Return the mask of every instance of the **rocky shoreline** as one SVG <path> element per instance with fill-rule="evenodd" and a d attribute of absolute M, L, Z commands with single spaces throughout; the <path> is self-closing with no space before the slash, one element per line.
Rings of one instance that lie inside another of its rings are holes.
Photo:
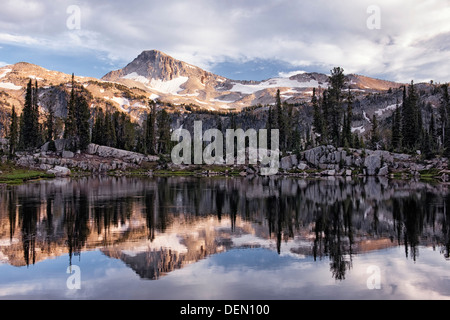
<path fill-rule="evenodd" d="M 293 155 L 281 158 L 280 164 L 280 168 L 286 172 L 307 171 L 314 172 L 314 175 L 337 176 L 351 176 L 355 175 L 370 176 L 394 176 L 394 175 L 419 177 L 422 175 L 428 175 L 439 176 L 445 180 L 449 177 L 447 169 L 448 163 L 448 158 L 436 158 L 428 160 L 422 160 L 419 152 L 415 156 L 399 153 L 395 153 L 383 150 L 356 149 L 346 148 L 339 148 L 329 145 L 327 146 L 321 146 L 301 152 L 299 156 Z"/>
<path fill-rule="evenodd" d="M 139 169 L 144 162 L 152 163 L 158 161 L 160 157 L 152 156 L 148 156 L 138 153 L 94 144 L 90 144 L 84 153 L 79 152 L 75 153 L 64 149 L 64 140 L 55 140 L 56 151 L 48 151 L 48 144 L 46 144 L 34 153 L 20 152 L 16 153 L 15 165 L 45 171 L 49 174 L 53 174 L 56 176 L 68 176 L 75 172 L 81 173 L 82 172 L 93 174 L 105 174 L 111 171 L 125 171 L 135 169 Z"/>
<path fill-rule="evenodd" d="M 216 165 L 212 166 L 192 165 L 176 165 L 170 162 L 161 163 L 159 156 L 149 156 L 142 154 L 94 144 L 90 144 L 86 152 L 75 153 L 64 149 L 65 143 L 63 139 L 55 141 L 56 151 L 48 151 L 48 143 L 34 153 L 17 153 L 15 162 L 17 166 L 38 170 L 57 176 L 70 176 L 76 174 L 115 174 L 124 175 L 130 172 L 138 172 L 149 175 L 163 172 L 167 174 L 174 173 L 192 173 L 209 176 L 218 175 L 260 175 L 261 165 Z M 316 147 L 299 153 L 286 156 L 280 158 L 278 175 L 285 175 L 306 177 L 335 176 L 349 177 L 354 176 L 381 176 L 405 178 L 419 178 L 423 176 L 437 178 L 445 182 L 449 181 L 448 158 L 436 158 L 429 160 L 423 160 L 420 154 L 412 155 L 397 153 L 381 150 L 339 148 L 329 145 Z"/>

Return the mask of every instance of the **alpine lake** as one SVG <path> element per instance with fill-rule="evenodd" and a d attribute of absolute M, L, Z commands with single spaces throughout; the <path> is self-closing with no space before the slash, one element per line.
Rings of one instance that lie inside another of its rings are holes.
<path fill-rule="evenodd" d="M 389 179 L 380 177 L 307 179 L 275 176 L 261 177 L 198 177 L 190 176 L 158 177 L 99 177 L 59 178 L 1 187 L 0 192 L 0 299 L 62 299 L 213 300 L 217 299 L 246 300 L 399 299 L 450 299 L 450 194 L 447 184 L 423 181 Z"/>

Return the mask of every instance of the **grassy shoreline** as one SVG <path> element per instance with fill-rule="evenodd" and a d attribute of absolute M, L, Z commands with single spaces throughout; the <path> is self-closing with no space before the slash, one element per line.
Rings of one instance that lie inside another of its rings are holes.
<path fill-rule="evenodd" d="M 164 169 L 154 170 L 148 170 L 148 168 L 144 168 L 122 171 L 109 171 L 103 174 L 110 176 L 146 176 L 150 177 L 189 176 L 202 176 L 206 177 L 229 176 L 240 176 L 244 167 L 236 167 L 232 168 L 223 166 L 206 166 L 204 167 L 194 167 L 177 170 Z M 20 167 L 11 162 L 0 163 L 0 185 L 17 185 L 32 181 L 55 178 L 55 175 L 46 173 L 45 171 Z M 433 182 L 439 182 L 438 171 L 432 170 L 422 171 L 418 179 L 422 181 Z M 387 177 L 390 179 L 399 180 L 409 179 L 413 178 L 412 176 L 401 172 L 396 172 Z M 92 176 L 92 172 L 78 171 L 73 171 L 71 175 L 73 178 L 85 176 Z M 309 178 L 319 177 L 321 170 L 310 169 L 304 172 L 307 173 Z M 278 174 L 284 176 L 301 177 L 301 172 L 296 171 Z"/>
<path fill-rule="evenodd" d="M 24 183 L 28 181 L 38 180 L 43 179 L 50 179 L 56 177 L 51 174 L 47 174 L 46 172 L 38 170 L 31 170 L 27 168 L 18 167 L 11 163 L 5 162 L 7 163 L 0 163 L 0 184 L 12 185 L 16 185 Z"/>

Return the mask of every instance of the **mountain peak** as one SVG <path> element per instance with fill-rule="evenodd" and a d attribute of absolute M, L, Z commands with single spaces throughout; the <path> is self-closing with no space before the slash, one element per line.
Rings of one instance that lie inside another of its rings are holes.
<path fill-rule="evenodd" d="M 130 75 L 141 77 L 149 80 L 153 79 L 157 80 L 168 81 L 181 77 L 189 77 L 196 68 L 202 72 L 205 72 L 199 68 L 194 67 L 182 61 L 176 59 L 158 50 L 146 50 L 141 53 L 131 62 L 125 67 L 119 70 L 110 72 L 101 79 L 111 81 L 117 81 L 118 78 L 125 78 Z"/>
<path fill-rule="evenodd" d="M 300 73 L 286 77 L 273 78 L 262 81 L 238 81 L 219 76 L 198 67 L 174 58 L 165 53 L 158 50 L 144 50 L 135 59 L 122 69 L 110 72 L 102 78 L 103 80 L 121 83 L 131 88 L 135 87 L 150 93 L 152 97 L 156 97 L 162 101 L 200 105 L 211 110 L 240 108 L 252 105 L 273 103 L 277 89 L 280 89 L 282 99 L 291 103 L 297 103 L 310 100 L 314 88 L 327 88 L 328 76 L 320 73 Z M 368 92 L 398 87 L 401 84 L 364 77 L 353 76 L 349 75 L 349 81 L 350 89 L 359 92 Z"/>
<path fill-rule="evenodd" d="M 140 53 L 136 59 L 145 60 L 154 60 L 162 57 L 166 57 L 176 60 L 167 54 L 161 51 L 153 49 L 154 50 L 145 50 Z"/>

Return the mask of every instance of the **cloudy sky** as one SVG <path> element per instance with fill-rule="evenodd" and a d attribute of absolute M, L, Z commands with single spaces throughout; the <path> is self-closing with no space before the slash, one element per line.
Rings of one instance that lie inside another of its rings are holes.
<path fill-rule="evenodd" d="M 0 12 L 0 65 L 24 61 L 37 64 L 49 69 L 86 76 L 101 77 L 111 70 L 122 68 L 144 50 L 158 49 L 178 59 L 194 64 L 214 73 L 234 79 L 259 80 L 300 70 L 328 73 L 335 66 L 343 67 L 346 73 L 356 73 L 383 79 L 407 82 L 433 81 L 450 82 L 450 0 L 219 0 L 131 0 L 123 1 L 101 0 L 3 0 Z"/>

